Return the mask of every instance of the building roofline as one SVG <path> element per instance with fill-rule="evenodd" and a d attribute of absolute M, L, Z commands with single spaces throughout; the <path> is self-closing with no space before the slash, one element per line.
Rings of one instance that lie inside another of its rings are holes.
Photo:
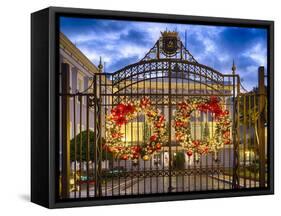
<path fill-rule="evenodd" d="M 81 52 L 81 50 L 76 47 L 61 31 L 60 33 L 60 48 L 62 48 L 66 50 L 79 61 L 82 65 L 84 67 L 90 72 L 93 73 L 93 74 L 98 72 L 98 68 Z"/>

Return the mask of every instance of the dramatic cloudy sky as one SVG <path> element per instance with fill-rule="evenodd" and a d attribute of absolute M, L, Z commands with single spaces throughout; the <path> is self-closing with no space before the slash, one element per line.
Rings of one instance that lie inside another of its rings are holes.
<path fill-rule="evenodd" d="M 187 48 L 192 54 L 198 62 L 209 66 L 223 73 L 230 73 L 233 59 L 234 59 L 237 67 L 237 71 L 243 80 L 243 84 L 248 90 L 257 85 L 257 72 L 258 66 L 266 66 L 267 62 L 267 33 L 265 29 L 215 26 L 191 25 L 144 22 L 109 20 L 102 19 L 70 18 L 63 17 L 60 21 L 60 29 L 94 64 L 98 64 L 100 55 L 106 63 L 106 72 L 113 72 L 129 64 L 139 61 L 145 55 L 158 39 L 161 31 L 170 30 L 174 30 L 178 31 L 184 44 L 184 40 L 185 30 L 187 33 Z"/>

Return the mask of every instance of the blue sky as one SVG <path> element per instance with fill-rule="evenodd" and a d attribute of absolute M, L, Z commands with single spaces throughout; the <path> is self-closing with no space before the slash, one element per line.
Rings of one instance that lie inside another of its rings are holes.
<path fill-rule="evenodd" d="M 231 73 L 231 67 L 234 58 L 238 72 L 246 89 L 250 90 L 257 85 L 257 72 L 258 66 L 267 66 L 267 29 L 233 27 L 194 25 L 164 23 L 144 22 L 79 18 L 74 18 L 62 17 L 60 20 L 60 30 L 96 65 L 98 64 L 100 55 L 106 63 L 106 72 L 113 72 L 127 65 L 140 61 L 158 39 L 163 31 L 168 30 L 177 30 L 184 44 L 184 35 L 186 30 L 187 36 L 186 47 L 192 54 L 199 63 L 209 66 L 225 74 Z"/>

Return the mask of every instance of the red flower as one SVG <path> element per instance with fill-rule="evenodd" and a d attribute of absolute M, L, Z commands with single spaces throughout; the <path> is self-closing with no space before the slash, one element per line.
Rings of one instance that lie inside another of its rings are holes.
<path fill-rule="evenodd" d="M 219 101 L 218 97 L 216 96 L 211 96 L 210 99 L 211 103 L 218 103 Z"/>
<path fill-rule="evenodd" d="M 123 154 L 123 156 L 122 154 L 120 158 L 122 159 L 120 160 L 128 160 L 128 158 L 129 158 L 127 154 Z"/>
<path fill-rule="evenodd" d="M 165 119 L 163 115 L 160 115 L 159 119 L 158 120 L 159 123 L 163 123 Z"/>
<path fill-rule="evenodd" d="M 140 102 L 140 106 L 143 108 L 147 108 L 145 107 L 150 106 L 151 102 L 150 101 L 147 97 L 143 97 L 145 98 L 142 98 Z"/>
<path fill-rule="evenodd" d="M 132 159 L 138 159 L 139 158 L 139 154 L 133 154 Z"/>
<path fill-rule="evenodd" d="M 182 114 L 183 118 L 189 118 L 190 116 L 190 112 L 183 112 Z"/>
<path fill-rule="evenodd" d="M 127 121 L 126 117 L 123 116 L 119 116 L 121 117 L 116 118 L 115 123 L 119 126 L 121 126 L 127 123 Z"/>
<path fill-rule="evenodd" d="M 105 150 L 109 152 L 113 152 L 114 151 L 114 147 L 107 146 L 106 145 Z"/>
<path fill-rule="evenodd" d="M 136 153 L 140 152 L 141 148 L 140 146 L 132 146 L 132 148 L 131 148 L 134 153 Z"/>
<path fill-rule="evenodd" d="M 176 127 L 182 127 L 184 124 L 184 122 L 180 121 L 176 121 L 175 124 Z"/>
<path fill-rule="evenodd" d="M 230 134 L 230 131 L 225 131 L 223 134 L 224 139 L 225 138 L 229 138 Z"/>
<path fill-rule="evenodd" d="M 125 106 L 124 113 L 125 114 L 127 114 L 135 112 L 135 108 L 132 104 L 128 104 Z"/>
<path fill-rule="evenodd" d="M 161 147 L 161 143 L 157 143 L 155 146 L 156 150 L 160 150 L 162 146 Z"/>
<path fill-rule="evenodd" d="M 150 138 L 151 143 L 152 142 L 155 142 L 157 140 L 158 136 L 157 134 L 153 134 Z"/>
<path fill-rule="evenodd" d="M 131 104 L 125 104 L 121 103 L 116 106 L 116 107 L 111 110 L 112 118 L 118 126 L 121 126 L 127 123 L 126 115 L 135 111 L 135 107 Z"/>
<path fill-rule="evenodd" d="M 224 141 L 224 144 L 227 145 L 231 143 L 230 139 L 228 139 Z"/>
<path fill-rule="evenodd" d="M 201 103 L 203 104 L 199 104 L 197 107 L 198 110 L 202 112 L 207 112 L 209 109 L 209 105 L 207 104 Z"/>
<path fill-rule="evenodd" d="M 207 147 L 204 148 L 204 153 L 208 153 L 209 152 L 209 148 Z"/>
<path fill-rule="evenodd" d="M 155 150 L 151 147 L 148 146 L 147 149 L 147 153 L 152 154 Z"/>
<path fill-rule="evenodd" d="M 200 141 L 196 140 L 192 141 L 193 145 L 196 147 L 198 147 L 200 145 Z"/>
<path fill-rule="evenodd" d="M 209 108 L 210 112 L 211 112 L 215 114 L 215 118 L 218 118 L 222 116 L 224 112 L 223 111 L 220 105 L 216 103 L 211 103 L 209 106 Z"/>
<path fill-rule="evenodd" d="M 117 132 L 112 134 L 112 138 L 116 139 L 119 138 L 123 137 L 123 133 L 119 133 Z"/>
<path fill-rule="evenodd" d="M 121 103 L 119 104 L 114 108 L 111 110 L 111 114 L 115 117 L 124 116 L 122 115 L 127 115 L 128 113 L 132 113 L 135 111 L 135 107 L 132 104 L 128 103 L 130 104 L 125 104 Z"/>
<path fill-rule="evenodd" d="M 118 104 L 117 106 L 111 110 L 112 115 L 117 116 L 119 115 L 123 115 L 126 107 L 126 105 L 122 103 Z"/>
<path fill-rule="evenodd" d="M 223 122 L 223 125 L 226 126 L 230 125 L 230 121 L 227 121 Z"/>
<path fill-rule="evenodd" d="M 215 114 L 215 118 L 218 118 L 224 115 L 225 113 L 222 109 L 222 108 L 219 103 L 219 98 L 216 96 L 211 96 L 209 102 L 206 104 L 200 104 L 199 106 L 199 110 L 204 111 L 204 112 L 209 111 Z"/>
<path fill-rule="evenodd" d="M 208 153 L 209 149 L 206 145 L 205 147 L 199 147 L 198 150 L 199 154 L 204 154 Z"/>
<path fill-rule="evenodd" d="M 182 133 L 177 132 L 176 135 L 176 139 L 177 141 L 181 141 L 183 136 Z"/>
<path fill-rule="evenodd" d="M 186 153 L 189 157 L 192 156 L 193 153 L 192 150 L 188 150 Z"/>
<path fill-rule="evenodd" d="M 158 122 L 158 123 L 155 124 L 156 129 L 157 128 L 161 128 L 163 125 L 163 124 Z"/>

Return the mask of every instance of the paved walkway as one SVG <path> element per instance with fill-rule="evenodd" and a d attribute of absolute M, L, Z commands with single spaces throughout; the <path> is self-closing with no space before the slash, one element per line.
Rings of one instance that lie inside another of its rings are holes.
<path fill-rule="evenodd" d="M 145 194 L 165 193 L 169 192 L 169 177 L 152 177 L 150 178 L 124 178 L 116 179 L 112 181 L 108 181 L 105 187 L 103 184 L 102 193 L 105 196 L 132 195 Z M 184 176 L 172 177 L 171 181 L 172 187 L 172 192 L 180 192 L 199 191 L 214 190 L 231 189 L 231 177 L 223 175 L 212 175 L 214 176 L 206 175 L 191 175 L 189 176 Z M 258 183 L 251 182 L 247 179 L 247 187 L 258 187 Z M 86 197 L 86 186 L 84 183 L 81 193 L 81 197 Z M 94 196 L 94 187 L 93 184 L 90 188 L 90 196 Z M 243 187 L 243 183 L 244 179 L 241 178 L 240 181 L 241 186 Z M 71 198 L 74 198 L 74 192 L 71 193 Z M 75 194 L 79 197 L 79 191 Z"/>
<path fill-rule="evenodd" d="M 259 187 L 259 183 L 258 181 L 242 178 L 239 179 L 239 184 L 241 188 L 252 188 Z M 219 176 L 217 175 L 212 177 L 222 182 L 229 183 L 227 184 L 232 184 L 232 176 L 220 174 Z"/>

